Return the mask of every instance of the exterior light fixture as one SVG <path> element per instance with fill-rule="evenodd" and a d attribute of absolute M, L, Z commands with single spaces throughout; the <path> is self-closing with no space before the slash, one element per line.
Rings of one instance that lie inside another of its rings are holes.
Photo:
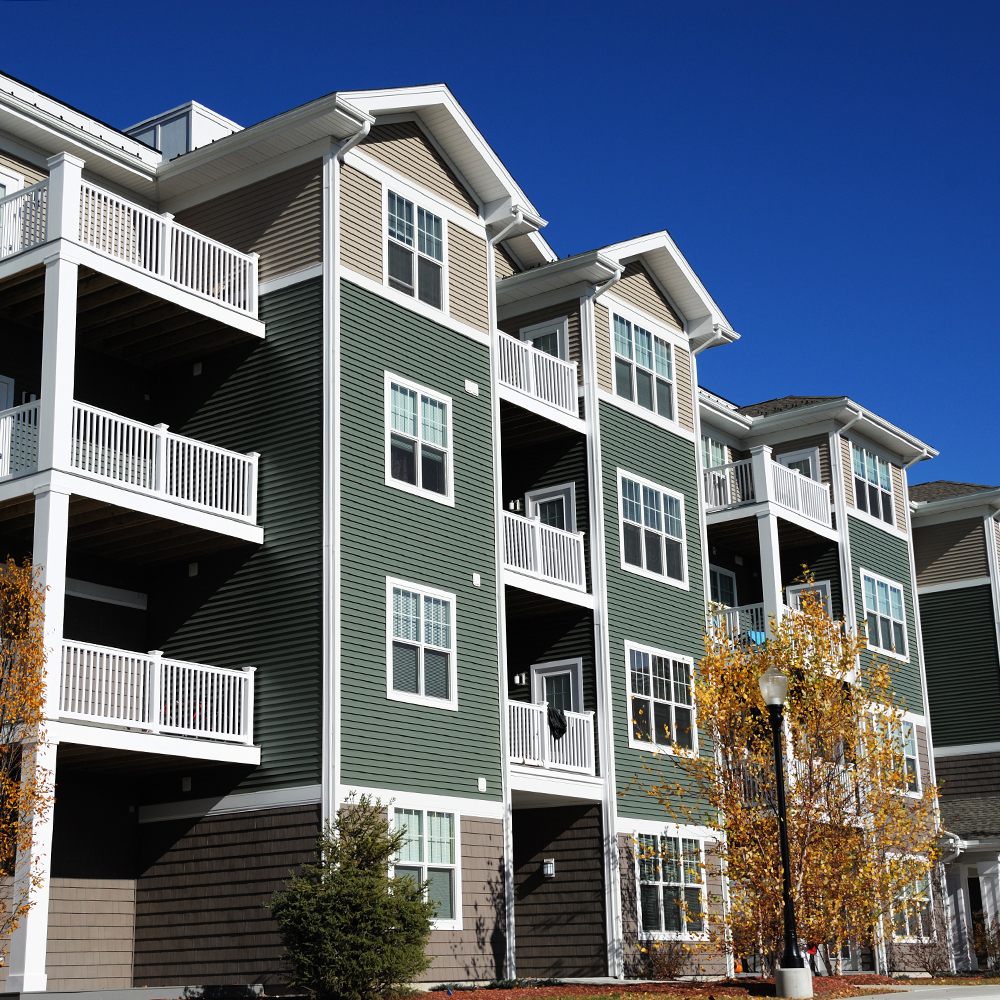
<path fill-rule="evenodd" d="M 765 704 L 769 707 L 776 706 L 780 709 L 786 701 L 788 689 L 788 679 L 773 663 L 759 679 L 759 687 Z"/>
<path fill-rule="evenodd" d="M 542 863 L 542 874 L 544 878 L 555 878 L 555 858 L 545 858 Z"/>

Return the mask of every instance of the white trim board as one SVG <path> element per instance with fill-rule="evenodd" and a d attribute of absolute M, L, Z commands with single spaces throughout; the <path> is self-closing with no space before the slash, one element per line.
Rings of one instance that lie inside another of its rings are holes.
<path fill-rule="evenodd" d="M 349 781 L 341 781 L 341 789 L 345 801 L 353 793 L 359 797 L 363 795 L 380 800 L 385 806 L 390 804 L 403 808 L 417 808 L 434 811 L 450 812 L 460 816 L 472 816 L 502 820 L 505 812 L 502 801 L 423 793 L 357 785 Z M 470 785 L 475 781 L 470 777 Z"/>
<path fill-rule="evenodd" d="M 1000 742 L 988 742 L 984 743 L 941 747 L 935 747 L 933 753 L 935 758 L 967 756 L 995 753 L 1000 753 Z"/>
<path fill-rule="evenodd" d="M 971 579 L 917 587 L 917 592 L 918 596 L 928 594 L 950 591 L 967 588 L 990 585 L 992 583 L 990 576 L 985 576 Z"/>
<path fill-rule="evenodd" d="M 304 281 L 323 276 L 324 270 L 324 265 L 320 263 L 258 284 L 258 297 L 263 296 Z"/>
<path fill-rule="evenodd" d="M 196 818 L 267 809 L 319 804 L 321 793 L 321 785 L 314 785 L 277 789 L 272 789 L 246 793 L 235 793 L 220 797 L 196 799 L 140 806 L 137 811 L 137 823 L 144 824 L 190 818 Z"/>

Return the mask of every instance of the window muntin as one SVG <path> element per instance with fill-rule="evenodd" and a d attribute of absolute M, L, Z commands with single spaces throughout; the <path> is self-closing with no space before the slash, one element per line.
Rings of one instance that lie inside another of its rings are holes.
<path fill-rule="evenodd" d="M 387 584 L 388 652 L 388 694 L 390 698 L 444 708 L 457 708 L 456 677 L 456 620 L 454 595 L 429 589 L 417 585 L 390 579 Z"/>
<path fill-rule="evenodd" d="M 452 488 L 451 399 L 386 372 L 387 459 L 386 483 L 447 502 L 451 502 Z"/>
<path fill-rule="evenodd" d="M 537 518 L 544 524 L 569 531 L 576 531 L 575 512 L 575 483 L 566 483 L 561 485 L 533 490 L 525 494 L 525 510 L 529 518 Z"/>
<path fill-rule="evenodd" d="M 615 390 L 618 396 L 625 398 L 667 419 L 674 420 L 674 382 L 672 348 L 669 342 L 615 312 L 612 319 L 615 356 Z"/>
<path fill-rule="evenodd" d="M 686 559 L 685 546 L 683 496 L 623 472 L 619 471 L 621 510 L 622 556 L 623 567 L 683 585 L 686 580 L 685 565 Z"/>
<path fill-rule="evenodd" d="M 640 934 L 647 937 L 655 935 L 691 936 L 703 934 L 705 929 L 704 912 L 705 895 L 703 857 L 703 841 L 694 838 L 638 833 L 636 839 L 639 897 Z"/>
<path fill-rule="evenodd" d="M 906 888 L 893 908 L 893 924 L 894 936 L 897 940 L 901 939 L 930 940 L 933 936 L 933 920 L 932 903 L 929 878 L 925 875 L 915 879 Z"/>
<path fill-rule="evenodd" d="M 799 472 L 804 477 L 816 481 L 820 481 L 819 448 L 809 448 L 790 453 L 778 454 L 775 460 L 781 465 Z"/>
<path fill-rule="evenodd" d="M 890 525 L 894 524 L 891 468 L 889 463 L 870 452 L 852 443 L 855 503 L 856 508 L 866 512 Z"/>
<path fill-rule="evenodd" d="M 531 687 L 533 700 L 536 704 L 547 702 L 554 707 L 566 711 L 581 712 L 582 660 L 578 658 L 533 664 L 531 668 Z"/>
<path fill-rule="evenodd" d="M 903 590 L 901 585 L 862 570 L 861 574 L 866 618 L 868 648 L 903 658 L 907 657 L 905 606 Z"/>
<path fill-rule="evenodd" d="M 567 317 L 554 320 L 524 328 L 519 331 L 520 340 L 529 342 L 537 349 L 552 356 L 568 361 L 568 322 Z"/>
<path fill-rule="evenodd" d="M 628 644 L 626 648 L 628 669 L 630 723 L 629 736 L 630 744 L 641 748 L 662 750 L 673 749 L 692 751 L 697 748 L 697 735 L 693 694 L 693 665 L 691 661 L 665 652 Z"/>
<path fill-rule="evenodd" d="M 830 581 L 814 581 L 814 583 L 789 585 L 785 588 L 787 606 L 797 610 L 801 609 L 802 603 L 802 595 L 806 593 L 812 593 L 821 601 L 824 610 L 828 616 L 832 616 L 830 598 Z"/>
<path fill-rule="evenodd" d="M 437 925 L 458 919 L 457 904 L 456 823 L 454 814 L 427 810 L 395 808 L 395 828 L 405 832 L 405 840 L 394 863 L 393 874 L 398 878 L 409 876 L 418 884 L 427 882 L 426 899 L 439 905 L 435 919 Z"/>
<path fill-rule="evenodd" d="M 702 448 L 702 460 L 703 468 L 713 468 L 727 464 L 727 450 L 726 445 L 707 436 L 703 435 L 701 440 Z"/>
<path fill-rule="evenodd" d="M 444 258 L 443 222 L 440 217 L 390 190 L 387 195 L 388 237 L 388 280 L 391 287 L 408 295 L 415 295 L 423 302 L 437 309 L 442 309 L 442 265 Z"/>
<path fill-rule="evenodd" d="M 721 604 L 727 607 L 735 607 L 737 603 L 735 574 L 731 571 L 714 566 L 710 566 L 710 581 L 711 599 L 713 603 Z"/>

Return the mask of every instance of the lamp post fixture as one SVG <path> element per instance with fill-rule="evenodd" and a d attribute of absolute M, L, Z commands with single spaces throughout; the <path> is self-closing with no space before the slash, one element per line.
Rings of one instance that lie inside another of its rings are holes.
<path fill-rule="evenodd" d="M 798 944 L 795 914 L 791 890 L 790 856 L 787 832 L 782 729 L 783 709 L 788 690 L 788 678 L 773 664 L 759 679 L 759 687 L 769 715 L 771 725 L 779 825 L 780 852 L 782 869 L 784 952 L 780 967 L 775 970 L 776 997 L 808 998 L 813 996 L 811 972 L 801 954 Z"/>

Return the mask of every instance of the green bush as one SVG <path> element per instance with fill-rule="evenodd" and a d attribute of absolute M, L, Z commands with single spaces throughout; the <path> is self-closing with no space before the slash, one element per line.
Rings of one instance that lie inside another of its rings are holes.
<path fill-rule="evenodd" d="M 349 802 L 340 809 L 332 826 L 328 825 L 317 842 L 317 862 L 303 866 L 301 874 L 292 876 L 284 891 L 275 894 L 269 907 L 276 919 L 293 973 L 290 984 L 322 999 L 365 1000 L 390 993 L 411 982 L 431 964 L 424 952 L 436 906 L 426 901 L 426 884 L 418 885 L 410 878 L 389 878 L 389 863 L 403 843 L 403 831 L 392 832 L 382 803 L 363 795 L 357 803 Z"/>

